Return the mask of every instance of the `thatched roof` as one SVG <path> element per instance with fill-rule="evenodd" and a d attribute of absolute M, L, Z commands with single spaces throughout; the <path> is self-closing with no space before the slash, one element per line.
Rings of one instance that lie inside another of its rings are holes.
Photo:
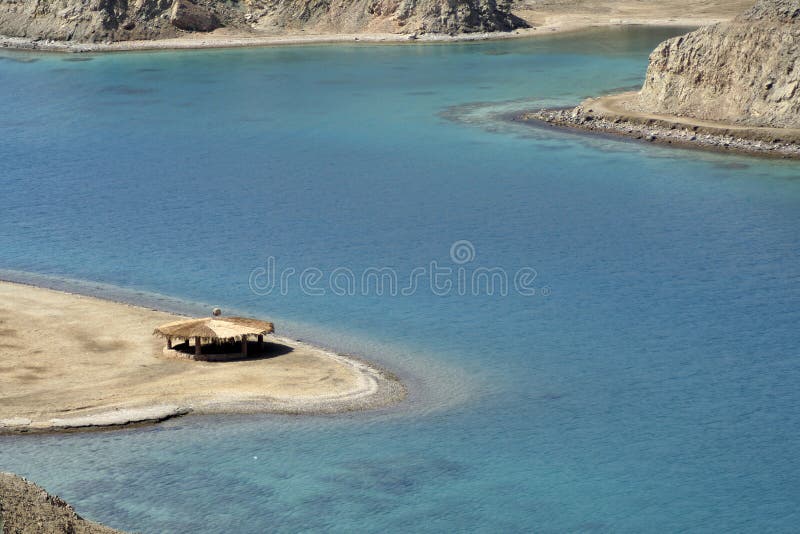
<path fill-rule="evenodd" d="M 215 340 L 229 341 L 234 340 L 240 340 L 246 336 L 264 335 L 274 333 L 274 323 L 249 318 L 233 317 L 220 318 L 216 317 L 209 318 L 182 320 L 161 325 L 154 330 L 154 334 L 171 339 L 175 338 L 184 339 L 199 337 L 204 341 Z"/>

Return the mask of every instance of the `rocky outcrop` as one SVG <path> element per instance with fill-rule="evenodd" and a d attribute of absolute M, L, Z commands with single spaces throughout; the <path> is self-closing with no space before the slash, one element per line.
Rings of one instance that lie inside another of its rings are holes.
<path fill-rule="evenodd" d="M 25 479 L 9 473 L 0 473 L 0 530 L 5 534 L 32 534 L 36 533 L 53 534 L 121 534 L 120 531 L 82 519 L 70 505 L 57 496 L 47 493 L 44 489 Z"/>
<path fill-rule="evenodd" d="M 5 0 L 0 3 L 0 35 L 15 37 L 64 41 L 94 42 L 171 37 L 177 35 L 177 29 L 170 23 L 169 14 L 173 4 L 172 0 L 77 0 Z"/>
<path fill-rule="evenodd" d="M 0 36 L 79 42 L 118 41 L 175 37 L 184 31 L 205 32 L 225 26 L 240 34 L 282 34 L 300 30 L 321 33 L 359 33 L 363 32 L 414 33 L 458 33 L 504 31 L 527 26 L 526 22 L 510 14 L 510 0 L 246 0 L 241 2 L 220 0 L 1 0 L 0 5 Z"/>
<path fill-rule="evenodd" d="M 647 142 L 785 158 L 800 159 L 800 0 L 759 0 L 753 8 L 729 22 L 711 25 L 661 43 L 651 55 L 645 82 L 641 90 L 587 99 L 573 109 L 547 109 L 526 113 L 518 117 L 522 121 L 588 132 L 617 135 Z"/>
<path fill-rule="evenodd" d="M 214 12 L 206 6 L 196 4 L 188 0 L 175 0 L 171 10 L 170 19 L 171 24 L 177 28 L 188 31 L 208 32 L 220 27 L 221 23 Z"/>
<path fill-rule="evenodd" d="M 343 33 L 355 33 L 363 31 L 397 33 L 444 33 L 449 34 L 477 32 L 508 31 L 529 25 L 510 13 L 510 0 L 313 0 L 278 0 L 265 2 L 258 6 L 254 1 L 253 17 L 258 20 L 257 27 L 268 29 L 270 27 L 311 27 L 316 30 Z"/>
<path fill-rule="evenodd" d="M 637 111 L 673 115 L 753 126 L 800 128 L 800 0 L 759 0 L 753 8 L 730 22 L 704 27 L 685 35 L 668 40 L 657 47 L 651 55 L 646 80 L 636 103 Z"/>

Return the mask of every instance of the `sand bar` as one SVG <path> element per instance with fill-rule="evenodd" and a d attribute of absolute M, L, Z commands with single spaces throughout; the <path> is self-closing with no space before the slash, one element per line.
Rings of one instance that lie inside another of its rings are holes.
<path fill-rule="evenodd" d="M 270 343 L 266 357 L 229 362 L 200 362 L 164 355 L 164 341 L 151 335 L 156 325 L 181 318 L 171 314 L 130 305 L 8 282 L 0 282 L 0 433 L 82 430 L 156 422 L 190 413 L 332 413 L 373 408 L 398 402 L 406 395 L 403 385 L 389 373 L 362 361 L 279 336 L 266 336 Z"/>

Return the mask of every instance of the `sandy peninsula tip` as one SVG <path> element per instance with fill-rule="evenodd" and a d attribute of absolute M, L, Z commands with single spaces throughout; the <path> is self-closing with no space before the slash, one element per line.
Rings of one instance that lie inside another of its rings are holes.
<path fill-rule="evenodd" d="M 395 376 L 367 362 L 280 336 L 266 336 L 266 351 L 257 357 L 223 362 L 197 361 L 165 355 L 164 341 L 151 335 L 157 325 L 179 319 L 176 315 L 100 299 L 7 282 L 0 283 L 0 433 L 70 431 L 100 429 L 153 423 L 188 414 L 233 413 L 274 413 L 307 414 L 334 413 L 375 408 L 397 403 L 405 397 L 405 388 Z"/>

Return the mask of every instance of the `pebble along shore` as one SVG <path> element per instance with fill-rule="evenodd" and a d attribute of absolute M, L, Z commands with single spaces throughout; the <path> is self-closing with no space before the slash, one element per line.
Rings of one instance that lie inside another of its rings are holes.
<path fill-rule="evenodd" d="M 576 129 L 591 132 L 618 135 L 641 141 L 724 151 L 739 152 L 765 156 L 800 159 L 800 145 L 796 142 L 775 137 L 770 138 L 760 135 L 751 138 L 744 135 L 733 135 L 711 131 L 707 128 L 656 119 L 631 120 L 627 118 L 595 114 L 593 109 L 579 106 L 571 109 L 544 109 L 519 115 L 518 120 L 544 123 L 556 127 Z M 753 130 L 741 130 L 745 134 Z"/>

